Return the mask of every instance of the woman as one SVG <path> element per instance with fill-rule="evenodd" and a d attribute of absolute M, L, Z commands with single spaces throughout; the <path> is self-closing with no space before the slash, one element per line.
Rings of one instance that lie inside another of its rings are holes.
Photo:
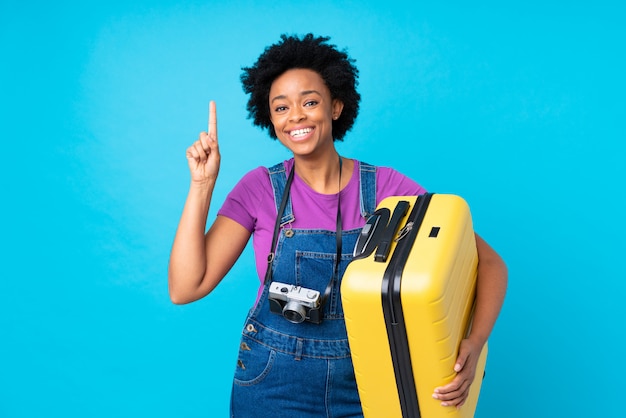
<path fill-rule="evenodd" d="M 301 38 L 283 35 L 279 42 L 267 48 L 252 67 L 244 68 L 242 79 L 244 89 L 250 96 L 247 108 L 255 125 L 265 129 L 291 151 L 294 157 L 270 168 L 259 167 L 247 173 L 230 193 L 210 228 L 205 234 L 207 215 L 220 164 L 215 103 L 210 104 L 209 132 L 203 132 L 186 153 L 191 174 L 191 184 L 172 249 L 169 270 L 169 288 L 172 301 L 179 304 L 195 301 L 210 293 L 231 268 L 252 236 L 261 286 L 256 302 L 245 322 L 235 375 L 231 405 L 231 416 L 316 417 L 362 417 L 347 340 L 339 291 L 341 279 L 360 230 L 367 216 L 383 198 L 393 195 L 413 196 L 426 192 L 420 185 L 390 168 L 376 167 L 338 155 L 335 145 L 351 128 L 358 113 L 360 97 L 356 90 L 358 71 L 347 54 L 328 44 L 329 38 L 310 35 Z M 478 356 L 492 329 L 503 301 L 506 287 L 506 269 L 501 258 L 477 235 L 477 245 L 480 259 L 476 310 L 471 334 L 462 343 L 455 369 L 457 375 L 449 385 L 434 389 L 433 396 L 445 406 L 461 406 L 466 399 L 475 373 Z"/>

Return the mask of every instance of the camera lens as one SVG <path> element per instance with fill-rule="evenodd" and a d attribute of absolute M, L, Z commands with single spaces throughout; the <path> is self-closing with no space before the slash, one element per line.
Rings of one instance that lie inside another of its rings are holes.
<path fill-rule="evenodd" d="M 283 310 L 283 314 L 284 318 L 293 323 L 300 323 L 304 321 L 306 317 L 306 311 L 304 307 L 299 303 L 294 301 L 290 301 L 284 306 Z"/>

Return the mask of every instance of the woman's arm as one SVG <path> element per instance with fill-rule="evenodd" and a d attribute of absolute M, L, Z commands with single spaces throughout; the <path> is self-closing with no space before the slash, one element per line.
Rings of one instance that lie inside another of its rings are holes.
<path fill-rule="evenodd" d="M 507 288 L 508 276 L 506 265 L 499 255 L 481 238 L 476 234 L 476 242 L 479 260 L 476 293 L 476 303 L 471 331 L 468 337 L 461 342 L 457 359 L 454 369 L 457 374 L 451 383 L 442 387 L 436 388 L 433 395 L 435 399 L 441 400 L 443 406 L 453 406 L 460 407 L 466 401 L 470 386 L 474 379 L 478 360 L 481 352 L 494 326 L 502 306 Z"/>
<path fill-rule="evenodd" d="M 191 175 L 191 182 L 187 198 L 174 240 L 170 256 L 168 279 L 170 298 L 176 304 L 188 303 L 202 298 L 213 290 L 230 269 L 242 252 L 250 236 L 250 232 L 240 224 L 226 217 L 219 216 L 205 235 L 208 212 L 220 165 L 220 156 L 217 138 L 217 120 L 215 103 L 211 101 L 209 116 L 209 130 L 200 134 L 199 139 L 187 149 L 186 154 Z"/>

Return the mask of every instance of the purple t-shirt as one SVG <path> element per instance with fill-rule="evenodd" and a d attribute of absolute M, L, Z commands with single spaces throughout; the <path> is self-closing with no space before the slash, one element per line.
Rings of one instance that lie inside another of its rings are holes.
<path fill-rule="evenodd" d="M 252 233 L 257 273 L 262 284 L 267 266 L 267 257 L 269 253 L 277 214 L 273 191 L 267 168 L 259 167 L 247 173 L 236 185 L 228 195 L 218 214 L 233 219 Z M 336 231 L 337 194 L 320 194 L 313 190 L 296 174 L 291 187 L 290 192 L 295 219 L 290 226 L 295 229 L 319 229 Z M 415 196 L 427 192 L 424 188 L 409 178 L 390 168 L 377 166 L 376 179 L 376 205 L 385 198 L 391 196 Z M 359 164 L 356 160 L 350 181 L 341 192 L 341 209 L 343 230 L 350 230 L 360 228 L 366 223 L 360 213 L 360 203 Z M 287 173 L 293 166 L 293 158 L 286 161 Z"/>

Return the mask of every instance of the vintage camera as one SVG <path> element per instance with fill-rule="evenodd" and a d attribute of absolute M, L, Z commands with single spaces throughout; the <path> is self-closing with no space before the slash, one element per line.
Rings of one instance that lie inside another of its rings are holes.
<path fill-rule="evenodd" d="M 300 323 L 306 321 L 318 324 L 321 322 L 320 301 L 320 292 L 299 286 L 276 282 L 272 282 L 269 289 L 269 298 L 270 310 L 272 313 L 281 314 L 284 318 L 293 323 Z"/>

